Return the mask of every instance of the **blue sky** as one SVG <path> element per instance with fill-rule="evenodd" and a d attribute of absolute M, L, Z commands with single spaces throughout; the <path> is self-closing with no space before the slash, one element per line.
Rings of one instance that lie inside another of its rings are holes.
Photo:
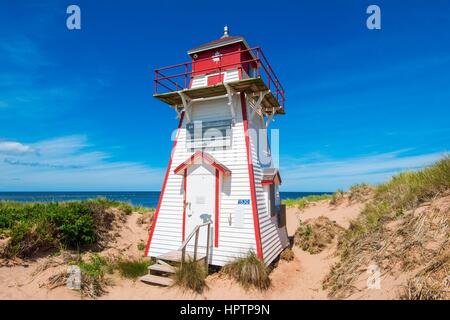
<path fill-rule="evenodd" d="M 448 1 L 381 1 L 260 1 L 258 6 L 244 6 L 241 1 L 72 1 L 12 1 L 0 0 L 0 191 L 117 190 L 159 190 L 172 145 L 171 134 L 177 124 L 174 111 L 152 97 L 153 68 L 187 61 L 186 50 L 221 36 L 224 24 L 229 24 L 231 35 L 243 35 L 252 46 L 261 46 L 286 89 L 286 116 L 277 118 L 271 127 L 280 129 L 280 161 L 283 179 L 283 191 L 331 191 L 364 181 L 374 183 L 384 181 L 399 170 L 420 168 L 433 162 L 450 148 L 450 5 Z M 71 3 L 81 7 L 81 30 L 69 31 L 66 27 L 66 8 Z M 372 3 L 381 7 L 382 30 L 366 29 L 366 9 Z"/>

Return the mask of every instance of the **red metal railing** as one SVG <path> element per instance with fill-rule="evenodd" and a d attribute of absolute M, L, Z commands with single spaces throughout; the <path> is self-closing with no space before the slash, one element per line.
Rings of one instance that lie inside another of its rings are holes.
<path fill-rule="evenodd" d="M 279 80 L 261 49 L 257 47 L 249 49 L 241 50 L 219 55 L 214 58 L 219 59 L 215 67 L 208 68 L 203 68 L 199 71 L 193 70 L 193 63 L 197 64 L 203 61 L 210 61 L 213 57 L 178 64 L 161 68 L 155 70 L 154 89 L 154 93 L 158 94 L 178 91 L 190 88 L 191 83 L 195 76 L 207 74 L 220 74 L 225 71 L 236 67 L 241 75 L 243 70 L 247 69 L 249 78 L 261 78 L 275 97 L 282 108 L 284 108 L 285 96 L 285 91 Z M 222 58 L 232 55 L 242 54 L 243 53 L 248 53 L 249 58 L 238 62 L 222 63 Z"/>

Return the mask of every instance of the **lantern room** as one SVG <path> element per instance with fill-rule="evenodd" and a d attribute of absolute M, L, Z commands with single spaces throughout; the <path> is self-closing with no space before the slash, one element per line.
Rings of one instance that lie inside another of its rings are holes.
<path fill-rule="evenodd" d="M 188 51 L 191 61 L 161 68 L 155 70 L 154 91 L 154 97 L 174 107 L 179 112 L 185 107 L 188 101 L 226 95 L 230 96 L 234 93 L 244 92 L 255 97 L 255 101 L 259 101 L 262 114 L 270 116 L 285 113 L 284 104 L 285 100 L 283 87 L 260 47 L 250 47 L 244 38 L 240 36 L 230 36 L 226 25 L 223 36 L 218 39 L 196 47 Z"/>
<path fill-rule="evenodd" d="M 257 64 L 251 49 L 248 45 L 243 37 L 237 36 L 228 36 L 228 27 L 225 27 L 224 35 L 219 39 L 187 51 L 192 59 L 192 80 L 190 84 L 190 88 L 194 87 L 215 85 L 225 81 L 228 82 L 235 80 L 247 79 L 253 77 L 257 68 Z"/>

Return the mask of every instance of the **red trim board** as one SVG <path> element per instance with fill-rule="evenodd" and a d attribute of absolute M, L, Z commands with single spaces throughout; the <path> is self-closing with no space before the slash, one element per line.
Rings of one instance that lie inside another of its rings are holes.
<path fill-rule="evenodd" d="M 187 181 L 187 169 L 184 170 L 183 183 L 183 188 L 184 192 L 183 201 L 183 211 L 182 230 L 182 241 L 186 240 L 185 239 L 185 235 L 186 217 L 186 199 Z"/>
<path fill-rule="evenodd" d="M 244 128 L 245 139 L 247 155 L 248 168 L 250 184 L 251 194 L 251 200 L 253 216 L 256 245 L 257 256 L 263 261 L 263 255 L 260 234 L 259 218 L 258 213 L 256 195 L 254 174 L 253 170 L 253 166 L 250 149 L 250 145 L 248 129 L 247 111 L 246 104 L 245 93 L 242 92 L 240 95 L 241 101 L 242 113 Z"/>
<path fill-rule="evenodd" d="M 214 241 L 215 247 L 218 247 L 219 233 L 219 229 L 218 231 L 219 225 L 219 199 L 220 193 L 219 195 L 220 185 L 220 180 L 219 171 L 217 168 L 215 171 L 215 217 L 214 221 L 215 225 L 214 228 L 215 234 Z"/>
<path fill-rule="evenodd" d="M 146 248 L 143 256 L 147 256 L 150 246 L 153 234 L 155 229 L 158 216 L 160 208 L 164 194 L 172 163 L 172 161 L 176 148 L 178 137 L 180 130 L 180 128 L 183 122 L 184 116 L 184 112 L 182 112 L 177 130 L 175 141 L 174 141 L 172 149 L 171 154 L 167 168 L 163 183 L 160 196 L 158 202 L 158 203 L 154 216 L 152 226 L 150 231 L 148 240 Z"/>
<path fill-rule="evenodd" d="M 201 160 L 206 162 L 212 166 L 217 170 L 226 175 L 232 174 L 231 173 L 231 172 L 228 168 L 217 161 L 214 157 L 207 153 L 200 151 L 196 151 L 192 156 L 182 163 L 176 168 L 175 167 L 174 173 L 177 174 L 181 173 L 182 170 L 184 170 L 191 165 L 197 163 L 196 160 L 200 158 Z"/>

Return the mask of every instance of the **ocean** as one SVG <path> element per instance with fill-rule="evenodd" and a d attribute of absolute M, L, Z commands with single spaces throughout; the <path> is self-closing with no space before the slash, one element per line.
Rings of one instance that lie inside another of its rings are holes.
<path fill-rule="evenodd" d="M 159 199 L 160 192 L 152 191 L 140 191 L 138 192 L 0 192 L 0 200 L 24 202 L 56 202 L 65 201 L 84 200 L 102 197 L 112 200 L 126 202 L 136 206 L 142 206 L 152 208 L 156 207 Z M 281 199 L 296 198 L 312 195 L 326 194 L 330 192 L 280 192 Z"/>

